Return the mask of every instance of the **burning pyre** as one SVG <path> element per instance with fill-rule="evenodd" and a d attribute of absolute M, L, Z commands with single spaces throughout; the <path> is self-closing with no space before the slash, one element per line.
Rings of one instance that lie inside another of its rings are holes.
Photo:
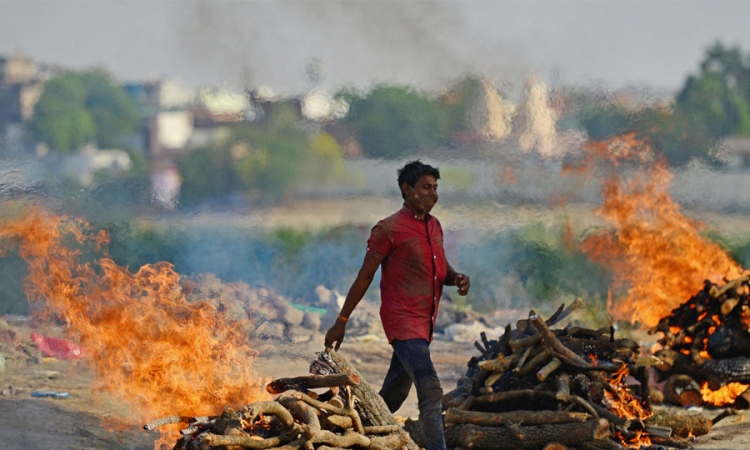
<path fill-rule="evenodd" d="M 750 356 L 747 333 L 747 272 L 718 245 L 701 235 L 702 224 L 683 215 L 678 204 L 668 194 L 669 182 L 672 176 L 663 162 L 655 160 L 648 145 L 629 134 L 604 141 L 590 143 L 585 147 L 586 159 L 578 169 L 588 175 L 604 172 L 601 180 L 603 202 L 596 212 L 612 226 L 608 230 L 589 234 L 581 245 L 585 253 L 611 270 L 616 280 L 612 290 L 623 295 L 615 301 L 611 299 L 607 308 L 614 318 L 650 328 L 652 333 L 661 332 L 663 336 L 657 349 L 662 360 L 658 365 L 660 378 L 672 378 L 664 387 L 666 400 L 676 404 L 689 405 L 707 403 L 719 406 L 729 404 L 746 387 L 738 385 L 736 381 L 750 382 L 750 378 L 744 375 L 744 358 Z M 702 387 L 690 377 L 696 376 Z"/>
<path fill-rule="evenodd" d="M 561 308 L 546 321 L 532 312 L 528 319 L 518 322 L 516 330 L 508 326 L 499 340 L 489 340 L 482 334 L 482 342 L 475 345 L 483 354 L 470 360 L 468 373 L 444 399 L 447 444 L 467 448 L 502 449 L 533 448 L 572 448 L 593 449 L 638 448 L 654 444 L 683 448 L 688 445 L 680 438 L 709 432 L 712 422 L 699 416 L 652 415 L 648 368 L 636 364 L 639 354 L 639 345 L 630 339 L 615 339 L 613 327 L 609 326 L 596 330 L 570 326 L 554 330 L 549 328 L 567 316 L 582 303 L 578 300 L 565 309 Z M 630 373 L 635 380 L 634 386 L 626 384 L 625 379 Z M 548 447 L 552 442 L 560 447 Z"/>
<path fill-rule="evenodd" d="M 750 379 L 750 334 L 747 327 L 750 322 L 750 276 L 745 276 L 720 285 L 706 281 L 703 289 L 659 321 L 650 333 L 661 333 L 662 337 L 658 342 L 660 349 L 654 353 L 661 361 L 656 365 L 660 379 L 666 380 L 664 391 L 666 401 L 685 406 L 695 406 L 705 404 L 720 406 L 731 404 L 740 409 L 750 408 L 750 394 L 747 390 Z"/>

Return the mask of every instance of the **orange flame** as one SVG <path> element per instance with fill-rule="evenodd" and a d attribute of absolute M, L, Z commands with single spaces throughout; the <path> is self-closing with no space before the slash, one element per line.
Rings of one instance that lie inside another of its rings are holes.
<path fill-rule="evenodd" d="M 0 222 L 0 257 L 16 247 L 30 270 L 25 283 L 25 292 L 38 318 L 56 317 L 65 320 L 67 335 L 86 348 L 96 375 L 95 388 L 129 404 L 132 410 L 129 419 L 140 422 L 170 415 L 194 416 L 219 414 L 226 405 L 240 406 L 265 398 L 264 383 L 254 372 L 252 364 L 256 354 L 239 331 L 238 324 L 228 324 L 211 304 L 204 301 L 188 302 L 180 289 L 179 275 L 168 262 L 146 265 L 133 274 L 105 256 L 89 261 L 83 261 L 83 250 L 69 248 L 91 246 L 98 253 L 108 241 L 106 233 L 91 234 L 85 222 L 73 218 L 57 216 L 37 207 L 31 207 L 18 217 Z"/>
<path fill-rule="evenodd" d="M 724 278 L 736 278 L 742 274 L 742 269 L 722 248 L 702 237 L 699 232 L 701 224 L 684 216 L 678 204 L 671 199 L 667 189 L 672 176 L 663 162 L 653 162 L 650 158 L 651 150 L 645 143 L 634 138 L 633 133 L 598 142 L 590 142 L 585 147 L 586 159 L 581 168 L 583 172 L 591 174 L 605 165 L 610 169 L 602 182 L 603 203 L 596 212 L 613 226 L 612 230 L 591 235 L 582 244 L 583 251 L 593 260 L 608 266 L 615 275 L 614 289 L 627 288 L 625 297 L 608 305 L 609 312 L 617 319 L 653 326 L 681 302 L 702 288 L 705 279 L 717 282 Z M 627 170 L 623 167 L 625 161 L 635 162 L 634 167 Z M 623 174 L 632 172 L 629 178 Z"/>
<path fill-rule="evenodd" d="M 637 399 L 632 394 L 623 381 L 624 378 L 628 376 L 629 372 L 627 366 L 623 365 L 621 369 L 614 373 L 608 380 L 614 391 L 614 393 L 605 390 L 605 396 L 610 410 L 620 417 L 628 419 L 645 419 L 651 416 L 651 412 L 645 409 Z"/>
<path fill-rule="evenodd" d="M 730 405 L 734 403 L 736 398 L 738 397 L 748 389 L 749 385 L 736 382 L 732 382 L 725 385 L 719 389 L 714 391 L 709 388 L 709 383 L 704 381 L 701 385 L 701 392 L 704 402 L 719 407 Z"/>

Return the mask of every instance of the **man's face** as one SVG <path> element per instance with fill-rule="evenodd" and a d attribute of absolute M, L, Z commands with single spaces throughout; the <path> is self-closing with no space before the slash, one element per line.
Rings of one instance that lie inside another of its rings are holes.
<path fill-rule="evenodd" d="M 405 202 L 407 206 L 414 211 L 420 213 L 429 213 L 438 201 L 438 195 L 437 190 L 438 186 L 437 181 L 432 175 L 422 175 L 413 188 L 406 183 L 402 186 L 405 196 Z"/>

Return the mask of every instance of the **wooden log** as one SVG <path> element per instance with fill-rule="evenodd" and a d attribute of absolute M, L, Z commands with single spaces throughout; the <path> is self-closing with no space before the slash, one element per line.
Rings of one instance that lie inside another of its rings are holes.
<path fill-rule="evenodd" d="M 200 443 L 209 447 L 232 446 L 239 446 L 254 449 L 265 449 L 279 446 L 290 442 L 289 438 L 286 434 L 278 436 L 264 439 L 259 439 L 256 437 L 247 435 L 235 436 L 219 435 L 211 433 L 202 433 L 199 439 Z"/>
<path fill-rule="evenodd" d="M 384 401 L 378 393 L 346 359 L 339 353 L 329 349 L 318 354 L 318 358 L 310 364 L 310 373 L 321 375 L 336 373 L 354 374 L 359 378 L 360 383 L 351 387 L 352 393 L 357 398 L 357 412 L 364 425 L 369 426 L 400 425 L 391 413 Z M 410 440 L 406 447 L 410 450 L 417 450 L 417 446 Z"/>
<path fill-rule="evenodd" d="M 562 362 L 557 358 L 552 358 L 549 362 L 536 373 L 536 377 L 540 382 L 544 382 L 550 375 L 562 365 Z"/>
<path fill-rule="evenodd" d="M 309 441 L 314 444 L 326 444 L 335 447 L 346 448 L 356 446 L 369 447 L 370 443 L 370 439 L 366 436 L 355 432 L 349 432 L 343 435 L 336 434 L 327 430 L 321 430 Z"/>
<path fill-rule="evenodd" d="M 381 436 L 368 436 L 370 439 L 370 445 L 369 449 L 373 449 L 374 446 L 384 449 L 390 449 L 394 450 L 401 449 L 409 442 L 409 435 L 405 433 L 395 433 Z"/>
<path fill-rule="evenodd" d="M 363 433 L 363 426 L 360 418 L 356 410 L 352 409 L 343 409 L 326 402 L 321 402 L 310 397 L 308 395 L 301 392 L 293 392 L 290 396 L 306 403 L 318 409 L 339 415 L 347 416 L 351 418 L 353 427 L 358 433 Z"/>
<path fill-rule="evenodd" d="M 312 375 L 289 378 L 282 378 L 274 380 L 266 385 L 266 391 L 271 394 L 275 395 L 285 392 L 289 390 L 306 391 L 310 389 L 349 386 L 358 385 L 360 380 L 358 376 L 354 374 L 333 374 L 329 375 Z"/>
<path fill-rule="evenodd" d="M 525 389 L 527 390 L 518 390 L 498 392 L 492 393 L 487 395 L 477 396 L 473 398 L 473 402 L 476 404 L 500 403 L 510 401 L 523 400 L 527 400 L 531 402 L 542 399 L 550 399 L 555 400 L 555 393 L 548 391 Z"/>
<path fill-rule="evenodd" d="M 525 347 L 534 346 L 540 342 L 541 337 L 537 332 L 537 334 L 524 338 L 515 340 L 510 342 L 510 346 L 513 351 L 516 351 L 520 349 Z"/>
<path fill-rule="evenodd" d="M 733 358 L 729 358 L 718 360 L 708 360 L 700 365 L 700 369 L 713 375 L 725 382 L 738 382 L 746 384 L 750 383 L 750 357 L 743 356 Z"/>
<path fill-rule="evenodd" d="M 517 367 L 516 370 L 519 376 L 524 376 L 534 371 L 541 366 L 545 364 L 549 361 L 551 357 L 550 353 L 547 349 L 543 349 L 522 367 Z"/>
<path fill-rule="evenodd" d="M 311 363 L 310 369 L 311 373 L 320 375 L 337 373 L 340 374 L 355 374 L 361 382 L 357 385 L 352 386 L 352 390 L 354 395 L 358 400 L 360 411 L 360 415 L 364 421 L 364 425 L 394 425 L 398 423 L 379 394 L 346 359 L 339 353 L 331 350 L 327 350 L 318 354 L 318 358 Z"/>
<path fill-rule="evenodd" d="M 503 372 L 508 370 L 511 363 L 511 359 L 507 359 L 502 355 L 497 356 L 499 357 L 492 359 L 478 362 L 478 368 L 483 371 L 492 372 Z"/>
<path fill-rule="evenodd" d="M 262 402 L 256 402 L 245 407 L 240 413 L 240 417 L 250 422 L 254 421 L 259 415 L 273 415 L 282 423 L 285 429 L 289 429 L 294 423 L 294 419 L 291 413 L 277 401 L 266 401 Z"/>
<path fill-rule="evenodd" d="M 401 425 L 389 425 L 387 426 L 372 426 L 364 427 L 363 431 L 365 435 L 377 435 L 398 433 L 404 430 Z"/>
<path fill-rule="evenodd" d="M 523 431 L 523 439 L 519 439 L 513 432 L 503 427 L 482 427 L 470 424 L 462 425 L 459 437 L 459 444 L 467 448 L 475 448 L 509 450 L 540 448 L 550 442 L 558 442 L 562 444 L 574 446 L 580 443 L 591 441 L 597 439 L 603 439 L 609 437 L 609 424 L 604 418 L 580 423 L 552 424 L 527 426 L 521 427 Z"/>
<path fill-rule="evenodd" d="M 690 376 L 682 374 L 678 374 L 670 377 L 663 386 L 664 399 L 668 402 L 686 407 L 695 406 L 700 406 L 703 402 L 700 386 Z"/>
<path fill-rule="evenodd" d="M 570 395 L 570 377 L 566 373 L 562 373 L 556 377 L 556 381 L 557 391 L 555 395 L 556 399 L 560 401 L 566 402 Z"/>
<path fill-rule="evenodd" d="M 546 410 L 534 411 L 527 411 L 521 410 L 517 411 L 488 413 L 475 411 L 464 411 L 453 408 L 446 411 L 445 416 L 445 424 L 472 424 L 480 426 L 502 426 L 505 421 L 510 420 L 520 423 L 525 426 L 530 425 L 555 424 L 581 422 L 591 419 L 591 415 L 584 413 Z"/>
<path fill-rule="evenodd" d="M 583 302 L 581 298 L 577 297 L 571 304 L 558 315 L 553 315 L 550 319 L 545 322 L 547 326 L 553 326 L 561 321 L 581 306 Z"/>
<path fill-rule="evenodd" d="M 292 415 L 295 419 L 303 424 L 304 428 L 304 435 L 309 439 L 316 435 L 321 429 L 321 424 L 318 415 L 314 409 L 302 401 L 297 399 L 287 397 L 278 399 L 279 403 L 289 410 Z"/>
<path fill-rule="evenodd" d="M 460 405 L 469 397 L 469 393 L 467 392 L 462 393 L 462 394 L 455 396 L 449 400 L 450 401 L 445 402 L 446 398 L 444 395 L 443 399 L 443 405 L 445 408 L 449 408 L 456 407 Z"/>
<path fill-rule="evenodd" d="M 653 425 L 668 427 L 672 429 L 672 436 L 686 438 L 691 435 L 697 436 L 701 436 L 709 433 L 712 426 L 712 421 L 704 416 L 697 414 L 674 414 L 667 411 L 658 411 L 643 422 L 648 426 Z"/>
<path fill-rule="evenodd" d="M 321 418 L 321 426 L 325 429 L 331 430 L 333 428 L 349 429 L 353 427 L 353 422 L 351 417 L 347 416 L 340 415 L 334 414 L 330 414 L 332 415 L 327 415 Z"/>

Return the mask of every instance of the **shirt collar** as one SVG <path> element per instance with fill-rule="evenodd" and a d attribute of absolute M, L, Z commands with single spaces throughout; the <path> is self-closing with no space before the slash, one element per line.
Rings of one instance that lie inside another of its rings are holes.
<path fill-rule="evenodd" d="M 405 203 L 402 207 L 401 212 L 406 215 L 413 219 L 415 219 L 419 221 L 423 221 L 419 217 L 406 207 Z M 427 222 L 431 217 L 430 213 L 425 213 L 424 221 Z"/>

